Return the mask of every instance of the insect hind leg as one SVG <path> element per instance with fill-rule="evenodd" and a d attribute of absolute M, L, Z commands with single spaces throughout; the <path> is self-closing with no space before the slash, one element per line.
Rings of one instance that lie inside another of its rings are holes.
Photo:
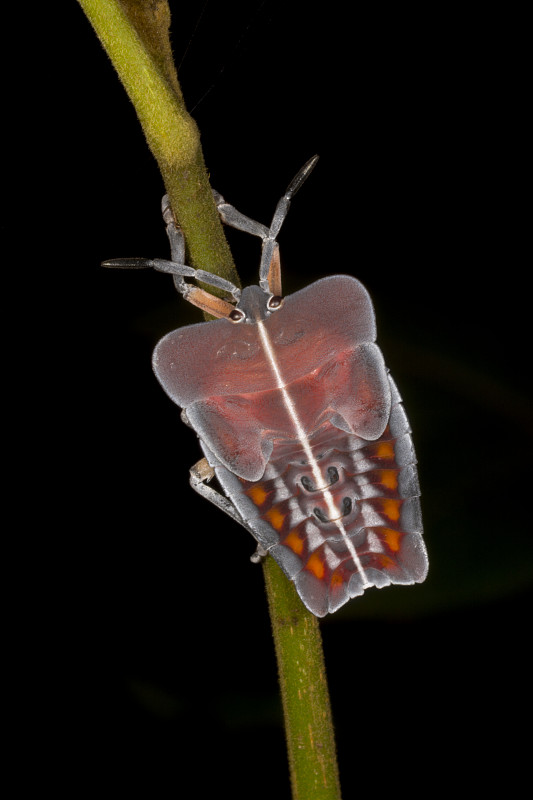
<path fill-rule="evenodd" d="M 256 550 L 250 560 L 254 563 L 260 563 L 268 553 L 257 540 L 254 531 L 243 518 L 238 510 L 232 502 L 225 496 L 211 487 L 207 485 L 215 475 L 215 471 L 208 463 L 206 458 L 203 458 L 190 468 L 190 485 L 200 495 L 225 513 L 249 532 L 257 543 Z"/>

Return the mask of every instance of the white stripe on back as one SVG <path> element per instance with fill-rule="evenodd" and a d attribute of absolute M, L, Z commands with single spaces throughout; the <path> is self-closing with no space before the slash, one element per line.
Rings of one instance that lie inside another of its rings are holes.
<path fill-rule="evenodd" d="M 314 456 L 306 433 L 299 418 L 293 401 L 287 389 L 287 385 L 284 381 L 269 337 L 263 322 L 257 319 L 257 325 L 264 353 L 275 377 L 277 386 L 281 393 L 285 407 L 297 433 L 297 437 L 300 443 L 312 470 L 315 486 L 322 493 L 327 507 L 330 520 L 334 521 L 339 531 L 342 535 L 346 546 L 351 555 L 363 582 L 363 589 L 372 585 L 368 580 L 355 548 L 345 529 L 341 517 L 341 511 L 335 504 L 329 487 L 321 487 L 323 480 L 318 464 Z"/>

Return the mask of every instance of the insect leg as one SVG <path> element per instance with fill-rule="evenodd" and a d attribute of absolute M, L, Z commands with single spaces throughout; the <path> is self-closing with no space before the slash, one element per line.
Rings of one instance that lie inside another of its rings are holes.
<path fill-rule="evenodd" d="M 137 269 L 152 268 L 172 275 L 176 290 L 189 302 L 216 317 L 228 317 L 234 310 L 234 303 L 238 302 L 241 294 L 240 289 L 230 282 L 221 277 L 200 269 L 196 269 L 185 264 L 185 253 L 186 249 L 184 236 L 179 226 L 176 222 L 169 203 L 168 194 L 162 198 L 162 212 L 171 251 L 171 260 L 155 258 L 157 259 L 133 258 L 108 260 L 102 263 L 104 267 Z M 186 277 L 194 279 L 210 286 L 216 287 L 231 297 L 231 303 L 213 295 L 201 288 L 185 281 Z"/>
<path fill-rule="evenodd" d="M 227 292 L 238 302 L 240 298 L 240 290 L 230 282 L 212 273 L 200 269 L 196 270 L 192 267 L 186 266 L 184 262 L 185 256 L 185 241 L 182 231 L 176 223 L 169 201 L 168 195 L 164 195 L 162 199 L 162 213 L 171 250 L 171 263 L 156 259 L 154 265 L 156 269 L 173 273 L 176 289 L 187 298 L 184 277 L 192 277 L 197 280 Z"/>
<path fill-rule="evenodd" d="M 166 224 L 166 231 L 169 241 L 171 249 L 171 260 L 178 264 L 184 264 L 185 254 L 185 240 L 182 231 L 176 224 L 173 213 L 171 209 L 168 195 L 165 194 L 162 199 L 161 208 L 163 219 Z"/>
<path fill-rule="evenodd" d="M 232 502 L 226 497 L 206 484 L 215 476 L 215 471 L 208 463 L 206 458 L 203 458 L 190 468 L 190 485 L 197 493 L 220 509 L 248 531 L 257 542 L 253 529 L 248 525 Z M 255 553 L 251 557 L 252 563 L 259 563 L 267 554 L 266 550 L 258 543 Z"/>

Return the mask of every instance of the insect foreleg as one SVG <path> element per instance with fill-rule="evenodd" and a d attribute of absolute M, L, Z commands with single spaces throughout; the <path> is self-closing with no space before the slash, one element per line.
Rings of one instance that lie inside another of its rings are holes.
<path fill-rule="evenodd" d="M 107 260 L 101 264 L 106 267 L 143 269 L 150 268 L 172 275 L 176 290 L 189 302 L 216 317 L 229 317 L 234 310 L 234 304 L 239 302 L 241 295 L 240 289 L 229 281 L 219 276 L 201 269 L 196 269 L 184 263 L 186 249 L 184 236 L 170 208 L 168 194 L 162 198 L 162 212 L 171 249 L 171 259 L 154 259 L 136 258 Z M 220 298 L 186 281 L 185 278 L 191 278 L 225 292 L 230 302 Z"/>
<path fill-rule="evenodd" d="M 184 264 L 185 254 L 185 241 L 182 231 L 176 223 L 169 202 L 169 195 L 164 195 L 162 201 L 162 213 L 171 250 L 171 262 L 166 262 L 158 259 L 154 260 L 156 269 L 173 273 L 175 286 L 178 291 L 187 299 L 187 285 L 182 277 L 192 277 L 197 280 L 227 292 L 237 303 L 240 298 L 240 290 L 230 282 L 212 273 L 190 267 Z M 172 261 L 174 268 L 170 266 Z"/>
<path fill-rule="evenodd" d="M 166 225 L 166 231 L 169 241 L 171 249 L 171 260 L 178 264 L 184 264 L 185 254 L 185 242 L 183 234 L 181 230 L 176 224 L 173 213 L 171 209 L 168 195 L 165 194 L 162 199 L 161 208 L 163 219 Z"/>
<path fill-rule="evenodd" d="M 258 563 L 267 555 L 267 551 L 257 542 L 256 536 L 253 530 L 243 518 L 233 503 L 225 496 L 206 484 L 215 476 L 215 471 L 208 463 L 206 458 L 203 458 L 190 468 L 190 485 L 195 491 L 229 516 L 248 531 L 257 543 L 257 547 L 255 552 L 250 559 L 253 563 Z"/>

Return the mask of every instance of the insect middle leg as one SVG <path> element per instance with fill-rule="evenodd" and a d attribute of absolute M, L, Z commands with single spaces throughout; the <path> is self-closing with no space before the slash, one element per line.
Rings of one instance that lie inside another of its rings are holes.
<path fill-rule="evenodd" d="M 207 485 L 215 475 L 215 471 L 209 464 L 206 458 L 203 458 L 190 468 L 190 485 L 195 491 L 229 516 L 248 531 L 257 543 L 256 552 L 252 555 L 250 560 L 254 563 L 260 563 L 267 554 L 267 552 L 257 540 L 254 531 L 243 518 L 238 510 L 232 502 L 225 496 L 211 487 Z"/>

